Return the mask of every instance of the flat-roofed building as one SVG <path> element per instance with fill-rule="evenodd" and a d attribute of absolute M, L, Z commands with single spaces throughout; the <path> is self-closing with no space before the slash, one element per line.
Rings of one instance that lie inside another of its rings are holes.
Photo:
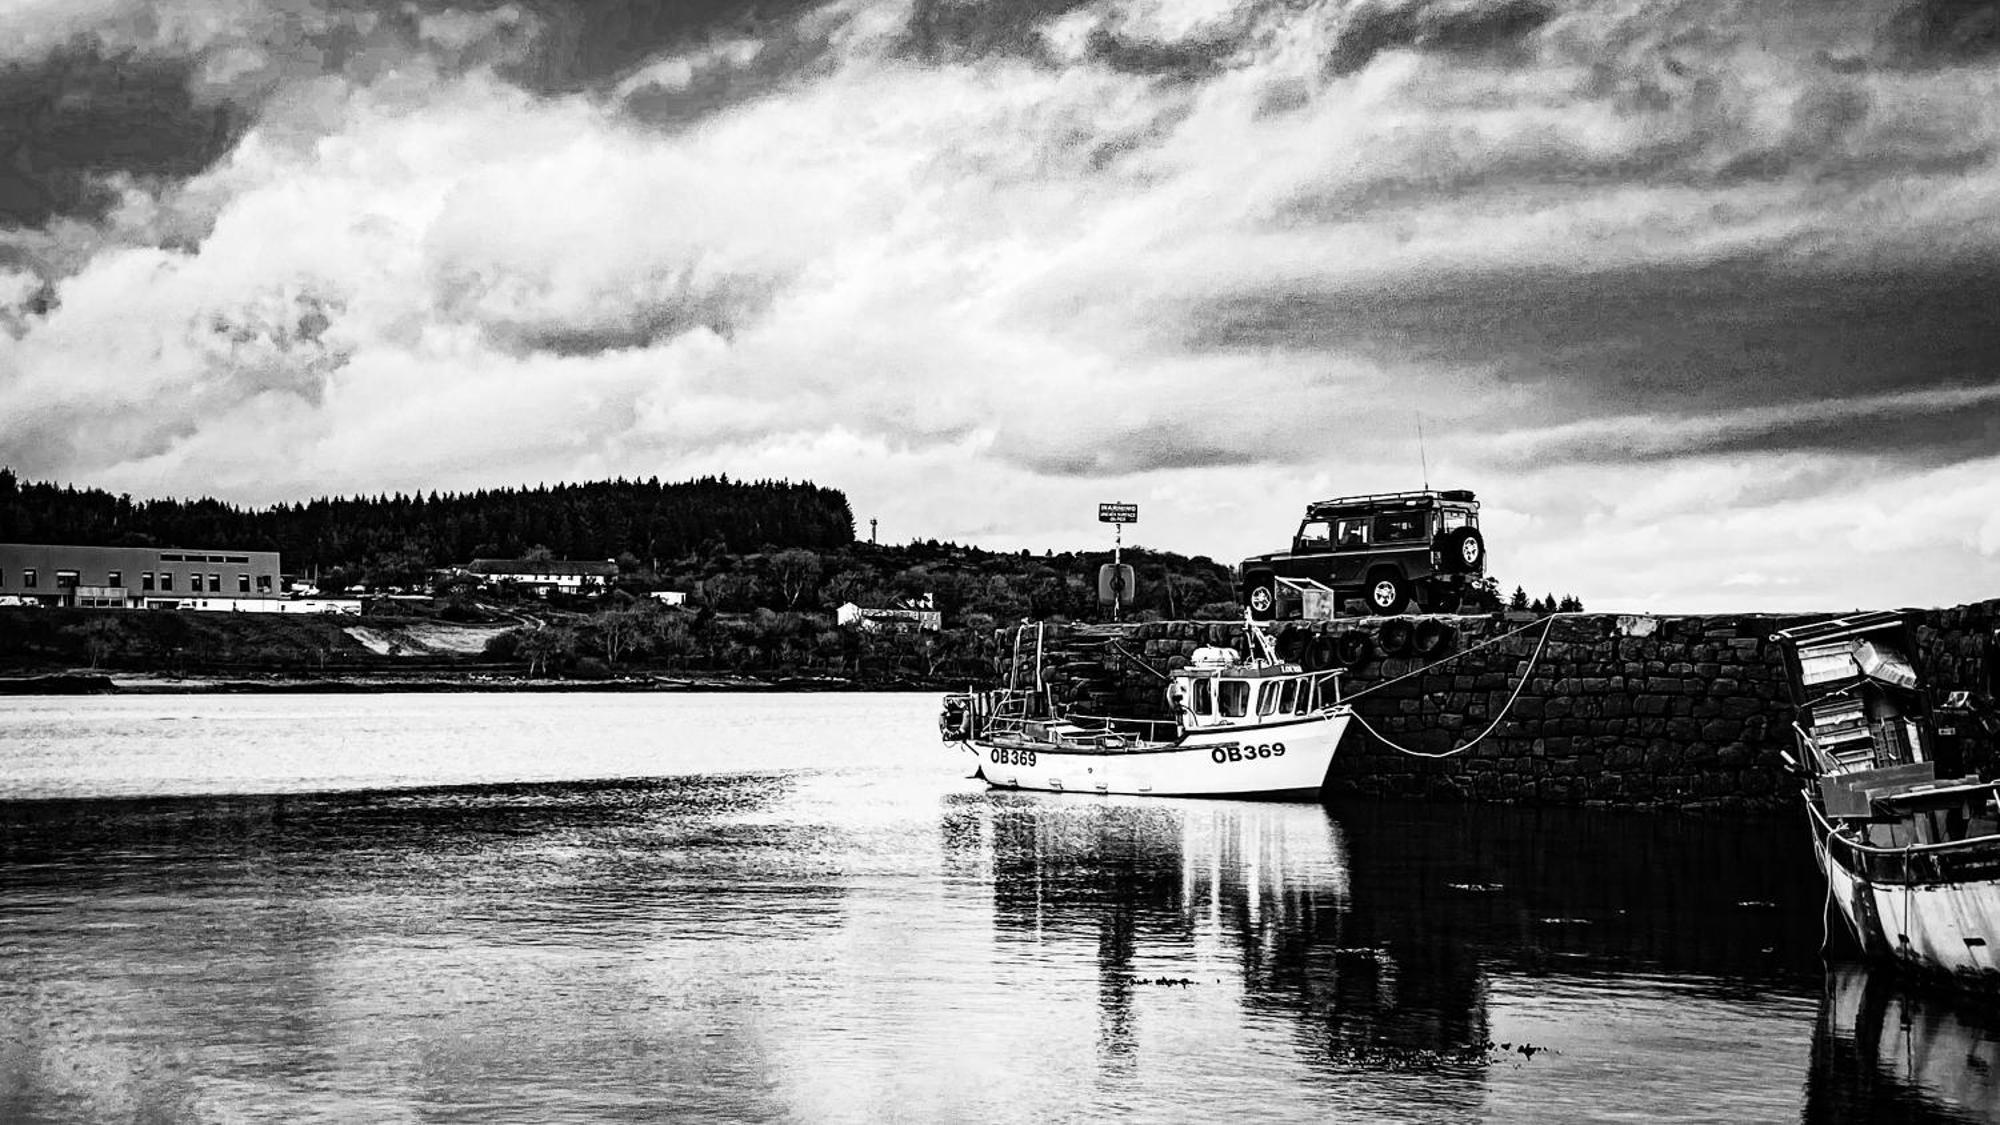
<path fill-rule="evenodd" d="M 13 598 L 49 606 L 116 608 L 186 608 L 231 609 L 244 602 L 282 597 L 279 551 L 80 546 L 0 543 L 0 599 Z"/>

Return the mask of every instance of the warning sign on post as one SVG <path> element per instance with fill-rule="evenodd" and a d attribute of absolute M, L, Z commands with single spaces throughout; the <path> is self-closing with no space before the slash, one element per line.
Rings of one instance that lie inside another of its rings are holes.
<path fill-rule="evenodd" d="M 1137 504 L 1117 502 L 1099 504 L 1099 521 L 1109 523 L 1136 523 L 1138 518 Z"/>

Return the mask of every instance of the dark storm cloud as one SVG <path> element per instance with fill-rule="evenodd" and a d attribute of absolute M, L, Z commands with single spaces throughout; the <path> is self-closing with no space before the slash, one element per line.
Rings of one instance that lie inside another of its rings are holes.
<path fill-rule="evenodd" d="M 1555 8 L 1538 0 L 1500 0 L 1496 3 L 1469 5 L 1417 0 L 1412 2 L 1360 3 L 1349 9 L 1346 22 L 1324 61 L 1329 72 L 1340 76 L 1357 72 L 1386 50 L 1404 48 L 1474 57 L 1507 48 L 1554 17 Z"/>
<path fill-rule="evenodd" d="M 820 5 L 814 0 L 616 0 L 600 3 L 421 0 L 323 0 L 317 3 L 254 9 L 241 27 L 229 23 L 245 13 L 217 6 L 202 38 L 165 30 L 158 15 L 141 6 L 78 33 L 40 57 L 15 60 L 0 71 L 0 227 L 37 228 L 58 217 L 98 219 L 117 201 L 112 178 L 123 174 L 149 184 L 184 179 L 208 169 L 238 142 L 276 91 L 288 84 L 333 75 L 363 85 L 419 61 L 443 78 L 487 66 L 535 93 L 547 94 L 601 88 L 663 51 L 729 36 L 790 36 L 798 15 Z M 671 116 L 710 109 L 745 93 L 739 84 L 680 99 Z M 765 71 L 798 69 L 798 55 L 776 50 L 765 63 Z M 478 21 L 454 36 L 450 21 L 456 18 Z"/>
<path fill-rule="evenodd" d="M 146 58 L 130 52 L 109 56 L 88 40 L 69 45 L 34 63 L 10 65 L 0 72 L 0 227 L 36 227 L 57 216 L 99 217 L 117 198 L 101 177 L 117 172 L 145 178 L 178 178 L 197 173 L 229 150 L 240 133 L 246 116 L 231 104 L 198 105 L 188 85 L 195 63 L 185 58 Z"/>
<path fill-rule="evenodd" d="M 1880 44 L 1882 56 L 1894 63 L 1909 66 L 1955 65 L 2000 55 L 2000 3 L 1995 0 L 1918 0 L 1900 12 L 1884 26 Z"/>
<path fill-rule="evenodd" d="M 1816 269 L 1761 259 L 1693 266 L 1657 266 L 1570 274 L 1530 269 L 1466 273 L 1353 292 L 1279 293 L 1220 301 L 1195 311 L 1192 346 L 1210 349 L 1269 348 L 1363 355 L 1383 363 L 1416 362 L 1487 373 L 1501 383 L 1538 392 L 1549 424 L 1609 415 L 1650 414 L 1668 417 L 1881 396 L 1909 390 L 2000 384 L 2000 267 L 1984 262 L 1860 270 Z M 1550 453 L 1582 460 L 1740 451 L 1758 446 L 1860 452 L 1911 462 L 1987 452 L 1995 406 L 1983 405 L 1953 414 L 1947 426 L 1909 424 L 1891 440 L 1865 417 L 1787 425 L 1780 421 L 1733 431 L 1669 433 L 1661 445 L 1635 450 L 1610 438 L 1566 443 Z"/>
<path fill-rule="evenodd" d="M 612 0 L 579 4 L 564 0 L 528 0 L 520 5 L 534 15 L 538 33 L 525 58 L 502 70 L 537 92 L 550 93 L 590 89 L 618 80 L 661 52 L 730 38 L 759 39 L 793 37 L 800 17 L 825 5 L 826 0 Z M 472 6 L 429 0 L 427 8 L 477 7 L 491 9 L 503 6 L 498 0 Z"/>

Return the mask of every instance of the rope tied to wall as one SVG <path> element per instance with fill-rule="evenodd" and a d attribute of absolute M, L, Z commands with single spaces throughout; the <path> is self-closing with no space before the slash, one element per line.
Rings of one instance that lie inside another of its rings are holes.
<path fill-rule="evenodd" d="M 1490 724 L 1470 740 L 1449 750 L 1438 752 L 1429 752 L 1411 749 L 1386 737 L 1357 712 L 1353 714 L 1354 721 L 1381 743 L 1396 751 L 1411 757 L 1436 759 L 1452 757 L 1472 748 L 1492 734 L 1504 721 L 1529 681 L 1536 665 L 1545 648 L 1557 615 L 1550 615 L 1541 620 L 1542 632 L 1513 692 Z M 1531 623 L 1401 676 L 1373 685 L 1342 700 L 1348 702 L 1393 683 L 1418 675 L 1464 656 L 1480 648 L 1496 644 L 1533 628 L 1536 623 Z"/>

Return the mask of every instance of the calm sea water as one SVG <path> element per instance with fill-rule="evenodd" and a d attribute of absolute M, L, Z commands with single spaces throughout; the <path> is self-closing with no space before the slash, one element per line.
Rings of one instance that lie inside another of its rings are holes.
<path fill-rule="evenodd" d="M 0 700 L 0 1121 L 1215 1121 L 2000 1121 L 2000 1031 L 1986 1009 L 1820 961 L 1822 892 L 1798 824 L 1490 807 L 1272 804 L 990 794 L 935 740 L 933 695 L 433 695 L 167 696 Z"/>

